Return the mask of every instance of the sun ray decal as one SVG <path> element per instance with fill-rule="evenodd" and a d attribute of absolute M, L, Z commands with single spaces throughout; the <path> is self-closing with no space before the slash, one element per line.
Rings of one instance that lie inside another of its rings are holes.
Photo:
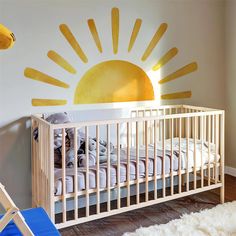
<path fill-rule="evenodd" d="M 52 50 L 50 50 L 47 55 L 48 55 L 49 58 L 59 66 L 69 72 L 69 73 L 76 74 L 76 69 L 68 62 L 61 56 L 59 54 Z"/>
<path fill-rule="evenodd" d="M 32 99 L 32 105 L 35 106 L 57 106 L 66 105 L 67 103 L 67 101 L 66 100 L 48 99 Z"/>
<path fill-rule="evenodd" d="M 159 94 L 155 94 L 156 88 L 180 78 L 197 70 L 198 66 L 196 62 L 190 63 L 173 72 L 168 75 L 161 78 L 160 70 L 171 60 L 177 57 L 178 52 L 178 48 L 172 47 L 157 59 L 155 64 L 151 66 L 147 64 L 149 56 L 153 59 L 154 55 L 153 51 L 163 37 L 168 27 L 167 23 L 161 23 L 154 34 L 143 52 L 140 56 L 140 62 L 146 67 L 150 67 L 151 74 L 144 71 L 141 67 L 126 60 L 112 59 L 104 61 L 102 59 L 90 68 L 82 75 L 80 74 L 74 94 L 70 99 L 52 98 L 47 97 L 45 98 L 33 98 L 31 101 L 32 106 L 63 106 L 69 103 L 69 101 L 73 101 L 73 104 L 87 104 L 106 103 L 119 102 L 142 101 L 149 101 L 157 99 L 169 100 L 178 99 L 186 99 L 191 98 L 192 94 L 191 90 L 183 91 L 178 91 L 171 93 Z M 24 69 L 24 74 L 27 79 L 31 79 L 44 84 L 65 89 L 69 89 L 70 85 L 45 73 L 35 69 L 28 67 Z M 71 47 L 71 53 L 76 53 L 83 63 L 88 63 L 88 58 L 79 43 L 75 34 L 73 34 L 70 28 L 67 24 L 63 23 L 59 25 L 59 29 L 65 39 L 65 43 L 69 43 Z M 112 8 L 111 13 L 111 43 L 113 54 L 118 54 L 119 45 L 120 23 L 119 8 Z M 80 70 L 75 66 L 75 62 L 72 63 L 57 52 L 53 50 L 49 50 L 47 54 L 48 58 L 58 66 L 69 73 L 77 76 Z M 131 30 L 129 41 L 127 45 L 126 53 L 130 53 L 130 56 L 134 51 L 134 45 L 138 38 L 143 20 L 137 17 Z M 104 46 L 100 38 L 99 31 L 96 25 L 95 20 L 90 18 L 87 21 L 89 31 L 96 46 L 99 53 L 103 53 Z M 150 79 L 156 76 L 154 80 Z"/>
<path fill-rule="evenodd" d="M 193 62 L 194 63 L 191 63 L 179 69 L 173 73 L 167 76 L 159 81 L 159 84 L 163 84 L 169 82 L 185 75 L 189 73 L 191 73 L 197 70 L 197 63 Z"/>
<path fill-rule="evenodd" d="M 191 91 L 181 91 L 183 92 L 178 92 L 174 93 L 166 94 L 161 95 L 161 99 L 170 100 L 175 99 L 179 99 L 190 98 L 192 94 Z"/>
<path fill-rule="evenodd" d="M 119 34 L 119 9 L 117 8 L 113 8 L 112 11 L 112 34 L 113 46 L 113 50 L 114 54 L 117 54 L 118 50 L 118 46 Z"/>
<path fill-rule="evenodd" d="M 156 64 L 156 65 L 153 66 L 152 69 L 154 71 L 158 70 L 167 63 L 174 57 L 177 55 L 178 51 L 178 49 L 176 47 L 171 49 L 162 57 L 161 58 Z"/>
<path fill-rule="evenodd" d="M 97 30 L 95 23 L 93 19 L 89 19 L 88 22 L 88 24 L 89 28 L 94 40 L 97 47 L 100 53 L 102 53 L 102 47 L 101 43 Z"/>
<path fill-rule="evenodd" d="M 141 27 L 142 21 L 141 19 L 137 19 L 134 25 L 134 26 L 131 36 L 128 48 L 128 52 L 130 52 L 133 46 L 138 35 L 139 31 Z"/>
<path fill-rule="evenodd" d="M 87 64 L 88 60 L 85 54 L 81 48 L 79 44 L 74 36 L 67 25 L 65 24 L 61 24 L 60 26 L 60 30 L 68 42 L 74 50 L 76 53 L 85 64 L 86 62 Z"/>
<path fill-rule="evenodd" d="M 24 74 L 27 78 L 39 81 L 45 83 L 55 86 L 57 86 L 63 88 L 69 88 L 69 85 L 59 80 L 52 77 L 37 70 L 30 68 L 26 68 L 24 72 Z"/>
<path fill-rule="evenodd" d="M 153 37 L 145 51 L 141 59 L 143 61 L 144 61 L 149 57 L 153 50 L 155 48 L 159 41 L 162 37 L 166 31 L 167 29 L 167 24 L 165 23 L 161 24 L 160 26 Z"/>

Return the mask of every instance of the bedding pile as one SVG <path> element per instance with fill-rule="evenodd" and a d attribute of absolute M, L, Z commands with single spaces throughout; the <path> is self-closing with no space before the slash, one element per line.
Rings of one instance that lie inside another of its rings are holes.
<path fill-rule="evenodd" d="M 194 165 L 194 149 L 195 145 L 193 139 L 189 139 L 188 144 L 186 139 L 182 138 L 180 144 L 178 138 L 173 138 L 172 142 L 173 154 L 174 163 L 181 156 L 181 161 L 182 168 L 186 169 L 187 161 L 187 151 L 188 153 L 188 164 L 190 168 Z M 99 159 L 100 163 L 106 162 L 107 158 L 108 146 L 106 141 L 101 139 L 97 140 L 95 138 L 89 137 L 88 141 L 89 159 L 89 166 L 94 166 L 96 163 L 96 150 L 97 142 L 99 142 Z M 70 168 L 74 166 L 74 159 L 75 155 L 74 144 L 74 129 L 66 129 L 66 166 Z M 55 167 L 60 168 L 62 159 L 62 129 L 54 130 L 54 149 Z M 85 167 L 86 163 L 86 158 L 85 149 L 86 145 L 85 138 L 85 134 L 78 129 L 77 140 L 77 146 L 78 148 L 77 153 L 78 163 L 78 167 Z M 203 142 L 203 146 L 201 140 L 196 140 L 196 156 L 200 157 L 202 156 L 204 164 L 207 163 L 208 155 L 208 142 Z M 54 124 L 70 123 L 71 121 L 66 113 L 56 113 L 49 116 L 46 120 L 51 123 Z M 117 150 L 111 142 L 109 148 L 111 163 L 117 161 Z M 165 145 L 165 156 L 170 159 L 171 156 L 171 140 L 167 138 Z M 158 157 L 162 158 L 164 153 L 162 146 L 162 142 L 157 142 L 156 149 L 157 158 Z M 154 145 L 149 143 L 148 148 L 148 157 L 154 160 Z M 139 151 L 139 156 L 141 159 L 145 159 L 146 150 L 144 146 L 141 145 Z M 210 144 L 210 158 L 214 162 L 215 150 L 215 144 Z M 129 153 L 131 161 L 136 159 L 136 148 L 131 148 Z M 127 159 L 128 154 L 126 148 L 120 150 L 121 154 L 121 160 Z M 199 167 L 201 164 L 201 158 L 197 158 L 197 163 L 195 164 Z M 34 136 L 36 140 L 38 137 L 38 130 L 34 130 Z M 180 149 L 182 151 L 180 156 Z"/>
<path fill-rule="evenodd" d="M 166 140 L 165 159 L 164 157 L 161 143 L 157 143 L 156 155 L 156 174 L 161 176 L 163 169 L 163 158 L 165 162 L 165 174 L 169 174 L 172 166 L 174 172 L 179 170 L 179 138 L 174 138 L 172 143 L 173 147 L 172 163 L 171 160 L 171 144 L 170 140 Z M 129 177 L 130 181 L 135 179 L 137 175 L 136 148 L 130 148 L 129 157 L 130 155 L 130 163 L 129 168 L 127 161 L 127 148 L 122 148 L 120 151 L 120 183 L 124 183 L 128 178 L 127 174 L 128 167 L 130 170 L 130 176 Z M 146 146 L 140 146 L 139 151 L 139 171 L 138 176 L 143 179 L 146 175 L 146 165 L 148 165 L 148 176 L 153 176 L 155 163 L 154 160 L 154 146 L 150 144 L 148 147 L 148 159 L 146 160 Z M 207 143 L 203 144 L 203 150 L 201 150 L 201 143 L 198 139 L 196 146 L 196 166 L 197 168 L 201 167 L 201 161 L 204 166 L 208 162 L 212 163 L 216 160 L 218 161 L 220 157 L 215 155 L 213 143 L 211 146 L 211 152 L 209 157 L 208 154 L 208 148 Z M 194 140 L 190 139 L 189 142 L 189 150 L 187 156 L 186 143 L 186 139 L 182 139 L 181 144 L 181 161 L 180 165 L 182 170 L 186 169 L 187 163 L 190 170 L 194 165 Z M 117 176 L 118 169 L 117 162 L 117 148 L 115 148 L 111 155 L 110 168 L 110 186 L 113 187 L 118 183 Z M 107 171 L 108 169 L 107 162 L 100 163 L 99 172 L 99 180 L 100 188 L 102 189 L 107 187 Z M 80 167 L 77 169 L 78 191 L 85 189 L 86 185 L 86 167 Z M 73 192 L 74 184 L 74 168 L 66 168 L 66 189 L 67 193 Z M 55 195 L 62 195 L 62 173 L 61 169 L 55 169 Z M 96 174 L 97 172 L 96 165 L 89 166 L 89 189 L 95 189 L 97 185 L 96 180 Z"/>
<path fill-rule="evenodd" d="M 66 129 L 66 166 L 71 169 L 74 165 L 75 150 L 74 149 L 74 129 Z M 59 129 L 54 131 L 54 159 L 55 167 L 60 168 L 62 167 L 62 131 L 63 130 Z M 86 156 L 85 151 L 86 145 L 85 138 L 85 134 L 78 129 L 77 138 L 77 148 L 78 146 L 77 154 L 78 162 L 78 167 L 84 167 L 86 164 Z M 47 121 L 52 124 L 59 124 L 70 123 L 71 121 L 67 113 L 66 112 L 62 113 L 57 113 L 53 114 L 46 118 L 46 122 Z M 97 142 L 96 138 L 89 137 L 88 149 L 89 151 L 89 166 L 92 166 L 96 164 L 96 150 Z M 106 140 L 99 139 L 99 157 L 100 163 L 106 162 L 107 156 L 108 146 Z M 38 141 L 38 128 L 36 128 L 33 133 L 34 139 Z M 114 146 L 111 142 L 109 148 L 111 156 L 114 151 Z"/>
<path fill-rule="evenodd" d="M 187 168 L 192 168 L 195 164 L 197 168 L 208 163 L 212 163 L 220 159 L 219 155 L 215 153 L 215 145 L 211 143 L 208 149 L 208 142 L 201 142 L 200 140 L 196 140 L 196 144 L 194 143 L 194 139 L 181 138 L 181 142 L 179 142 L 179 138 L 175 136 L 172 140 L 168 139 L 165 140 L 165 150 L 163 150 L 162 142 L 156 142 L 156 151 L 153 144 L 149 144 L 147 152 L 145 145 L 140 145 L 138 150 L 139 158 L 139 171 L 138 175 L 141 177 L 145 177 L 146 173 L 146 165 L 148 165 L 148 175 L 153 177 L 154 171 L 154 164 L 156 164 L 157 175 L 161 175 L 163 170 L 163 160 L 165 161 L 164 170 L 167 175 L 171 170 L 176 171 L 180 168 L 183 170 Z M 118 149 L 111 142 L 108 149 L 108 143 L 101 139 L 97 140 L 92 137 L 88 137 L 89 163 L 89 188 L 96 188 L 96 162 L 98 158 L 100 163 L 99 174 L 101 188 L 105 188 L 107 185 L 107 155 L 109 150 L 110 156 L 110 169 L 111 175 L 110 183 L 113 187 L 117 182 L 117 157 Z M 66 193 L 73 192 L 74 170 L 74 159 L 75 155 L 74 144 L 74 129 L 67 128 L 66 133 Z M 130 180 L 134 180 L 137 175 L 137 162 L 136 153 L 137 151 L 135 147 L 130 147 L 129 154 L 127 148 L 120 148 L 120 183 L 127 181 L 127 169 L 130 168 Z M 62 173 L 61 169 L 62 165 L 62 130 L 60 129 L 54 131 L 54 152 L 55 174 L 55 194 L 59 196 L 62 192 Z M 85 189 L 86 171 L 86 156 L 85 149 L 86 145 L 85 134 L 78 129 L 77 136 L 77 144 L 78 150 L 76 150 L 77 154 L 78 172 L 78 191 Z M 54 124 L 67 123 L 71 122 L 67 114 L 65 113 L 57 113 L 50 116 L 46 119 L 49 122 Z M 96 157 L 96 152 L 97 142 L 99 142 L 99 158 Z M 38 130 L 34 129 L 34 138 L 38 140 Z M 128 167 L 127 159 L 128 155 L 130 159 L 130 166 Z M 195 154 L 196 156 L 196 161 L 194 164 Z M 146 157 L 146 153 L 148 153 L 148 157 Z"/>

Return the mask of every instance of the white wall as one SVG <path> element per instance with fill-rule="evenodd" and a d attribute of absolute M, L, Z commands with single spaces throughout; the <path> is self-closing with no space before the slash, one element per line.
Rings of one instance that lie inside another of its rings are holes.
<path fill-rule="evenodd" d="M 0 145 L 0 181 L 5 185 L 15 201 L 22 209 L 31 205 L 30 130 L 29 115 L 38 112 L 51 112 L 61 110 L 81 109 L 88 108 L 88 106 L 76 107 L 72 104 L 74 90 L 77 83 L 86 70 L 98 62 L 115 58 L 128 60 L 140 66 L 148 73 L 159 57 L 172 47 L 177 47 L 180 53 L 160 71 L 162 77 L 193 61 L 197 61 L 199 67 L 197 71 L 184 77 L 161 87 L 161 92 L 166 93 L 184 90 L 191 90 L 193 94 L 192 99 L 173 101 L 168 103 L 185 103 L 220 108 L 224 108 L 225 101 L 224 86 L 224 0 L 131 0 L 127 1 L 123 0 L 66 0 L 0 0 L 0 21 L 7 26 L 15 33 L 17 40 L 14 48 L 8 51 L 2 51 L 0 55 Z M 23 72 L 26 67 L 33 67 L 59 78 L 63 81 L 70 83 L 71 88 L 67 91 L 24 78 Z M 89 62 L 85 66 L 78 58 L 64 39 L 59 31 L 58 26 L 62 23 L 67 23 L 76 35 L 81 45 L 88 56 Z M 49 60 L 46 55 L 50 48 L 59 52 L 75 65 L 79 73 L 73 77 L 69 75 Z M 168 30 L 148 60 L 143 64 L 140 59 L 142 54 L 157 28 L 163 22 L 168 23 Z M 111 28 L 111 7 L 118 7 L 120 11 L 120 38 L 118 55 L 113 55 L 112 51 Z M 66 107 L 47 107 L 37 108 L 31 106 L 31 99 L 42 95 L 48 98 L 57 96 L 68 99 L 69 103 Z M 103 54 L 98 53 L 87 26 L 87 21 L 90 17 L 95 19 L 104 50 Z M 136 18 L 141 18 L 143 22 L 141 30 L 131 54 L 127 54 L 127 46 L 134 22 Z"/>

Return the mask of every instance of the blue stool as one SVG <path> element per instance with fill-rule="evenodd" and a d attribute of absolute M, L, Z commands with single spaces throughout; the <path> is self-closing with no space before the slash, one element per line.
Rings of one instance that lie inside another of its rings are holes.
<path fill-rule="evenodd" d="M 43 208 L 34 208 L 32 209 L 31 209 L 20 211 L 25 221 L 25 222 L 29 227 L 33 234 L 33 235 L 38 236 L 58 236 L 60 235 L 58 231 L 54 225 L 51 221 L 47 214 L 44 210 Z M 0 236 L 21 236 L 22 234 L 21 232 L 13 221 L 10 221 L 0 234 Z M 0 216 L 1 219 L 4 216 Z"/>
<path fill-rule="evenodd" d="M 34 208 L 26 210 L 20 211 L 16 206 L 6 191 L 4 186 L 0 182 L 0 203 L 6 211 L 5 215 L 0 215 L 0 236 L 55 236 L 59 236 L 60 234 L 53 223 L 51 221 L 47 214 L 43 208 Z"/>

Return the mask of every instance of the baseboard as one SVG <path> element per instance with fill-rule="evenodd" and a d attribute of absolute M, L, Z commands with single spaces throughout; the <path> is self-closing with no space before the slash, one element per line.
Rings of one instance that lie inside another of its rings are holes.
<path fill-rule="evenodd" d="M 230 167 L 229 166 L 225 166 L 225 174 L 226 174 L 236 177 L 236 168 Z"/>

